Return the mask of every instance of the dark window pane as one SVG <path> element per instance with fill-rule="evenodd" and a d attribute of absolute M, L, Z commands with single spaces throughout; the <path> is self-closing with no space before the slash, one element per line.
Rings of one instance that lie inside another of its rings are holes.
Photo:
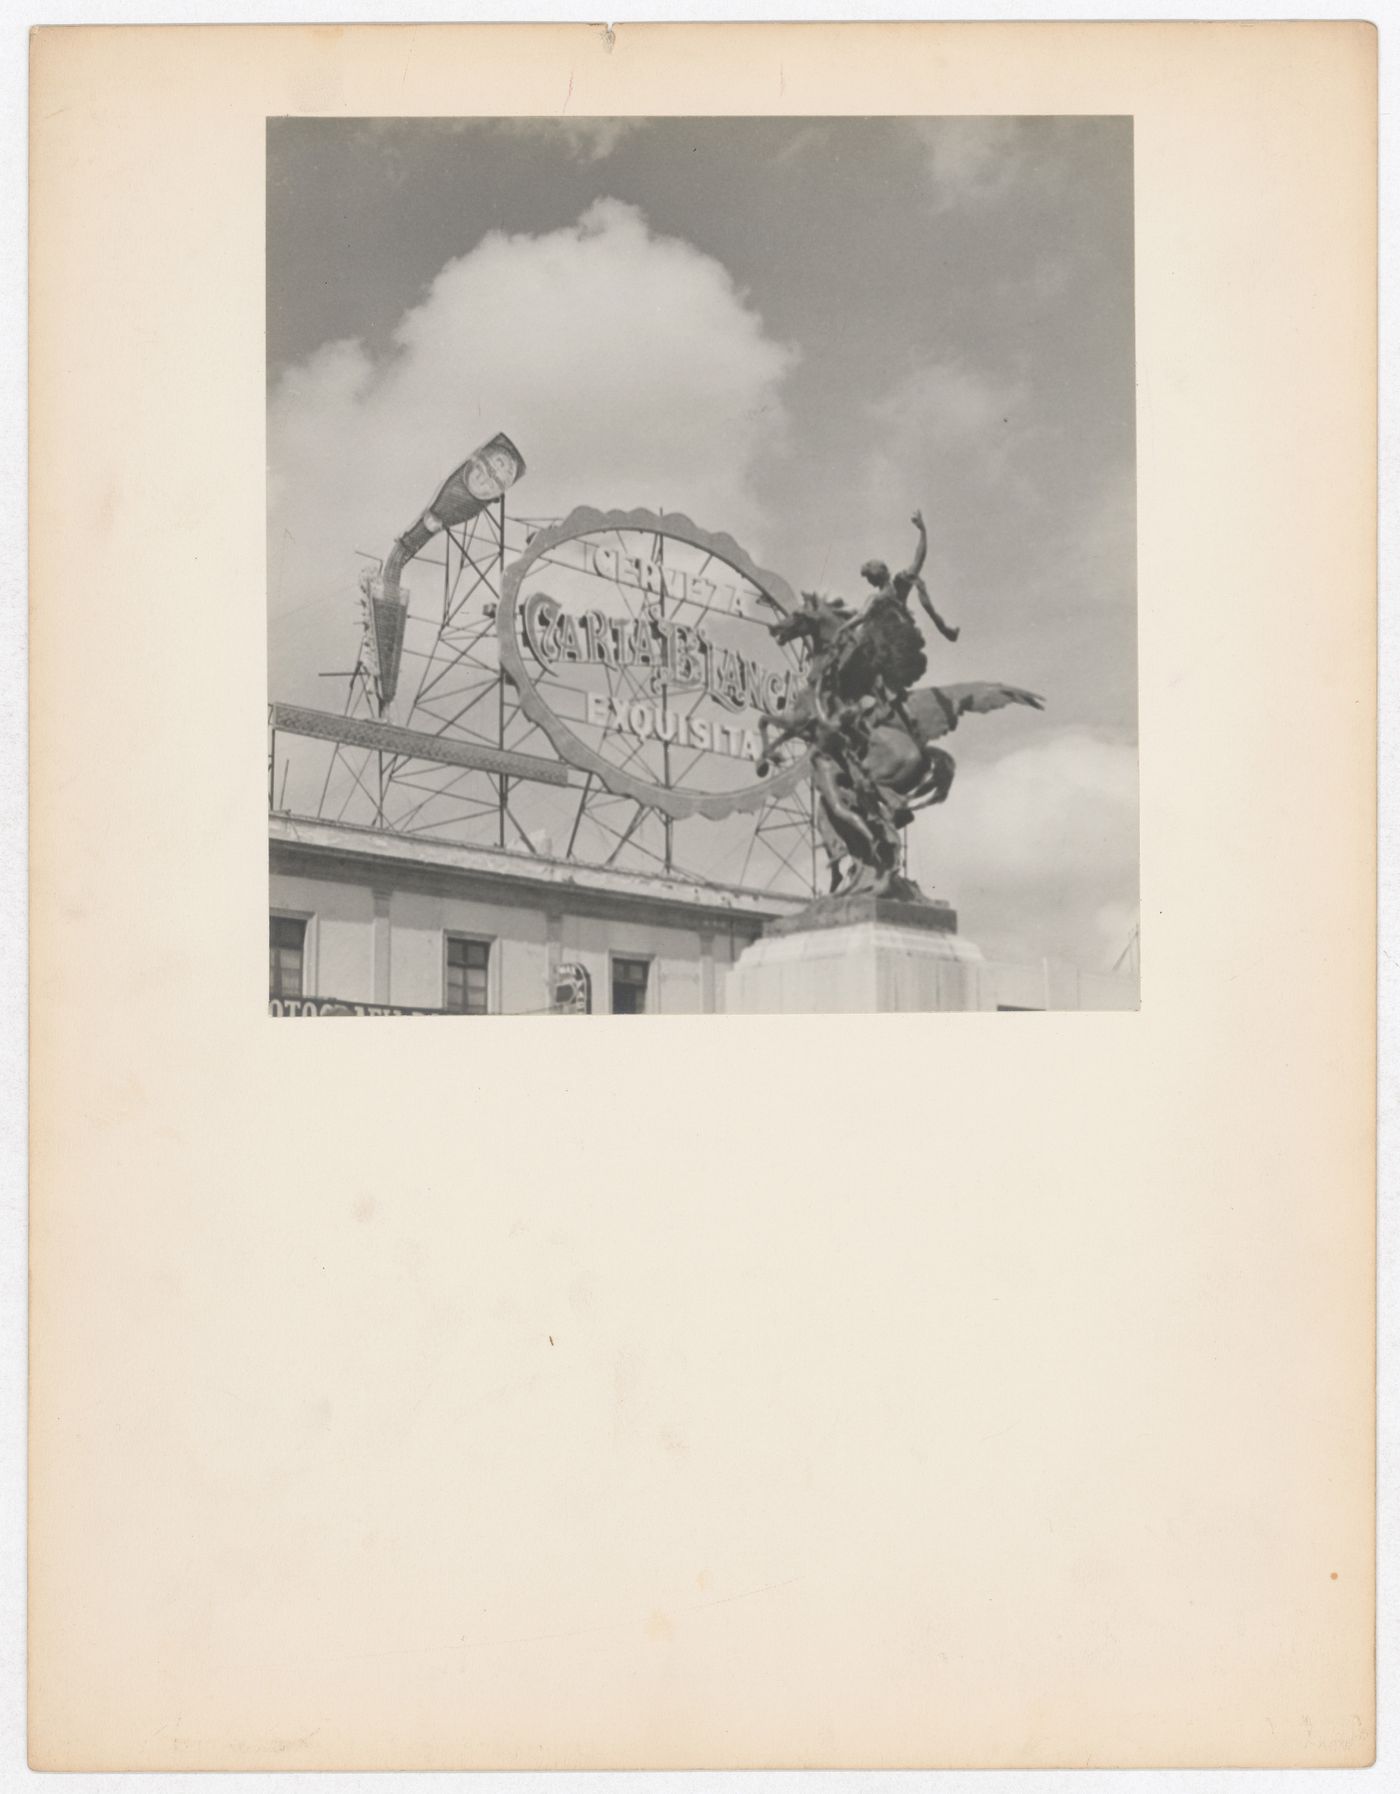
<path fill-rule="evenodd" d="M 637 1014 L 645 1012 L 649 962 L 644 960 L 614 959 L 612 969 L 612 1009 L 614 1014 Z"/>
<path fill-rule="evenodd" d="M 270 995 L 277 997 L 300 997 L 303 993 L 303 969 L 306 922 L 303 918 L 272 916 L 270 920 Z"/>
<path fill-rule="evenodd" d="M 489 1013 L 488 978 L 490 943 L 458 937 L 448 937 L 446 958 L 445 1007 L 451 1013 L 484 1014 Z"/>

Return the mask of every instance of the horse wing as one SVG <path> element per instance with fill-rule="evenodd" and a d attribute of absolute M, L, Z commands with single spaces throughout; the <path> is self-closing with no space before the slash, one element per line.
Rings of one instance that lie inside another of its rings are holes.
<path fill-rule="evenodd" d="M 985 713 L 1013 704 L 1022 704 L 1037 709 L 1044 709 L 1044 700 L 1037 694 L 1016 686 L 986 682 L 974 682 L 941 687 L 924 687 L 912 693 L 908 701 L 912 713 L 930 740 L 952 731 L 960 717 L 970 712 Z"/>

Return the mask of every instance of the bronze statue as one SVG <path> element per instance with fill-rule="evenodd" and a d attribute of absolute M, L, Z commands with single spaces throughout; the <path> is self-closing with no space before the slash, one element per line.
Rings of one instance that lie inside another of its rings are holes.
<path fill-rule="evenodd" d="M 883 561 L 866 561 L 861 573 L 875 589 L 863 610 L 855 614 L 842 601 L 804 592 L 802 608 L 768 627 L 778 642 L 804 641 L 808 650 L 807 679 L 784 711 L 759 720 L 765 753 L 758 770 L 764 775 L 776 748 L 795 738 L 808 744 L 833 893 L 871 887 L 875 892 L 917 898 L 921 893 L 900 873 L 901 833 L 918 809 L 946 800 L 956 767 L 952 755 L 932 744 L 969 712 L 984 713 L 1014 703 L 1043 709 L 1040 696 L 1015 686 L 982 682 L 911 689 L 928 668 L 922 635 L 907 606 L 911 590 L 947 641 L 960 634 L 940 617 L 920 576 L 928 547 L 922 512 L 914 513 L 919 545 L 910 567 L 892 577 Z"/>
<path fill-rule="evenodd" d="M 911 520 L 919 534 L 915 557 L 907 569 L 891 577 L 887 564 L 875 558 L 864 563 L 860 573 L 874 588 L 874 592 L 850 627 L 861 643 L 860 649 L 870 660 L 873 673 L 891 693 L 904 693 L 917 684 L 928 668 L 922 635 L 907 606 L 911 590 L 917 594 L 921 605 L 944 638 L 956 642 L 961 630 L 946 623 L 935 607 L 921 574 L 927 553 L 927 534 L 921 510 L 915 512 Z"/>

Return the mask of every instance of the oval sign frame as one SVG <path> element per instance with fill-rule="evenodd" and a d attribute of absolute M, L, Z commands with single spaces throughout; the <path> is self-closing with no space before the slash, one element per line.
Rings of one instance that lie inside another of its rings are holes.
<path fill-rule="evenodd" d="M 790 613 L 798 607 L 791 589 L 779 574 L 758 568 L 730 535 L 704 531 L 683 514 L 637 510 L 603 512 L 581 505 L 559 523 L 538 531 L 523 553 L 505 572 L 497 618 L 500 666 L 515 687 L 522 709 L 543 731 L 562 760 L 595 776 L 614 795 L 631 797 L 679 821 L 698 815 L 714 820 L 750 811 L 792 790 L 808 774 L 808 754 L 768 778 L 724 793 L 703 792 L 681 786 L 666 788 L 620 768 L 583 742 L 548 703 L 529 672 L 516 625 L 520 586 L 537 558 L 563 542 L 607 530 L 634 530 L 672 538 L 711 554 L 756 587 L 780 613 Z"/>

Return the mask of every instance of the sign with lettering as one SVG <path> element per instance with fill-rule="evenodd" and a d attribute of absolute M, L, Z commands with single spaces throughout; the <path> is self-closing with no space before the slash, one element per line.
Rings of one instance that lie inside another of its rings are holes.
<path fill-rule="evenodd" d="M 591 1013 L 591 977 L 586 967 L 577 962 L 564 962 L 557 967 L 552 978 L 552 1008 L 559 1013 Z"/>
<path fill-rule="evenodd" d="M 285 997 L 271 996 L 269 1000 L 269 1014 L 273 1016 L 420 1015 L 445 1013 L 441 1010 L 345 1000 L 328 997 Z"/>
<path fill-rule="evenodd" d="M 716 819 L 757 806 L 793 787 L 804 774 L 799 747 L 766 778 L 759 778 L 761 716 L 781 717 L 804 677 L 798 648 L 776 644 L 768 628 L 796 606 L 793 595 L 780 576 L 758 569 L 731 537 L 704 532 L 684 516 L 637 511 L 605 513 L 582 507 L 559 524 L 539 531 L 506 574 L 498 614 L 501 665 L 525 710 L 565 761 L 595 776 L 608 790 L 643 801 L 678 819 L 700 814 Z"/>

